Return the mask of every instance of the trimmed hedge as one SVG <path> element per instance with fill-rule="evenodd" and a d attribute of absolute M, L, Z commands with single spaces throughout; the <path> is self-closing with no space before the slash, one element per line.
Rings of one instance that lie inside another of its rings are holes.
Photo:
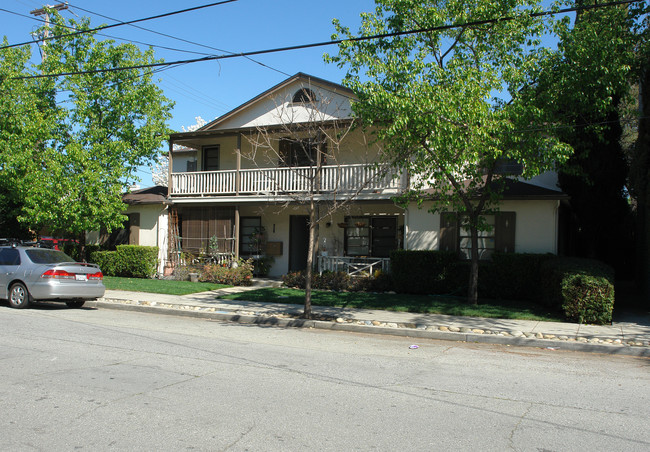
<path fill-rule="evenodd" d="M 395 250 L 390 253 L 392 279 L 394 288 L 398 292 L 425 294 L 438 294 L 451 293 L 458 290 L 457 266 L 459 259 L 456 252 L 417 250 Z"/>
<path fill-rule="evenodd" d="M 153 247 L 130 245 L 118 245 L 116 251 L 98 251 L 91 254 L 91 262 L 98 264 L 106 276 L 117 276 L 143 278 L 151 278 L 155 275 L 158 262 L 158 247 Z"/>
<path fill-rule="evenodd" d="M 521 300 L 540 301 L 540 289 L 542 282 L 540 275 L 541 266 L 547 261 L 557 259 L 554 254 L 510 253 L 501 253 L 495 252 L 492 256 L 492 261 L 486 265 L 483 262 L 479 269 L 479 293 L 482 297 L 515 300 Z M 468 272 L 465 278 L 469 278 Z M 468 284 L 465 279 L 464 285 Z"/>
<path fill-rule="evenodd" d="M 561 308 L 568 320 L 582 323 L 605 324 L 611 324 L 615 297 L 614 282 L 614 270 L 609 266 L 598 261 L 589 259 L 571 258 L 558 258 L 544 263 L 541 267 L 541 276 L 544 283 L 542 287 L 546 303 L 554 307 Z"/>

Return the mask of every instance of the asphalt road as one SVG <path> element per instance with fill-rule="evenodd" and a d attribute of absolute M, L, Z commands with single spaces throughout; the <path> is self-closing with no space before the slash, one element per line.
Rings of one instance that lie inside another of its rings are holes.
<path fill-rule="evenodd" d="M 110 310 L 50 308 L 14 310 L 0 304 L 0 450 L 24 451 L 93 450 L 175 450 L 237 451 L 458 450 L 587 451 L 650 450 L 650 359 L 462 343 L 315 330 L 249 326 L 189 318 Z"/>

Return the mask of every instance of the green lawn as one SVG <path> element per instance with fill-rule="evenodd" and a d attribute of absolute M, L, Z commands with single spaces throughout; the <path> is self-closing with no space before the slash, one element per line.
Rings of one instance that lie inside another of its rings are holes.
<path fill-rule="evenodd" d="M 495 318 L 546 321 L 564 321 L 560 313 L 549 312 L 547 308 L 533 303 L 521 301 L 493 300 L 481 300 L 477 306 L 469 305 L 463 297 L 399 294 L 381 294 L 358 292 L 347 292 L 313 291 L 312 298 L 312 305 L 324 306 L 387 310 L 402 312 L 427 313 Z M 267 288 L 248 291 L 243 293 L 224 295 L 224 299 L 295 304 L 304 304 L 304 291 L 295 289 L 277 288 Z"/>
<path fill-rule="evenodd" d="M 323 306 L 375 309 L 404 312 L 446 314 L 460 316 L 547 321 L 563 321 L 562 314 L 550 312 L 547 308 L 530 302 L 499 300 L 481 300 L 477 306 L 468 305 L 464 297 L 399 294 L 352 292 L 337 292 L 314 290 L 312 297 L 312 305 Z M 196 283 L 185 281 L 127 278 L 104 276 L 104 284 L 107 289 L 181 295 L 213 290 L 231 286 L 209 283 Z M 247 291 L 242 293 L 221 296 L 226 299 L 294 304 L 304 304 L 304 291 L 284 288 L 268 288 Z"/>
<path fill-rule="evenodd" d="M 103 280 L 106 289 L 113 290 L 121 290 L 177 295 L 183 295 L 225 288 L 230 286 L 220 284 L 184 281 L 129 278 L 105 276 Z"/>

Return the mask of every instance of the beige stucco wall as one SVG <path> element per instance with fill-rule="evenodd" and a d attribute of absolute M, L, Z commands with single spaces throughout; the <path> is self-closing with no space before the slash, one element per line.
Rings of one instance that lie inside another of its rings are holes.
<path fill-rule="evenodd" d="M 527 201 L 503 201 L 500 207 L 500 211 L 516 212 L 515 253 L 557 253 L 557 214 L 558 200 L 529 200 Z M 406 217 L 407 224 L 406 231 L 406 249 L 439 249 L 439 237 L 440 217 L 438 213 L 433 214 L 427 211 L 431 207 L 431 203 L 423 205 L 423 209 L 419 209 L 414 204 L 409 207 Z"/>
<path fill-rule="evenodd" d="M 326 120 L 349 117 L 351 112 L 349 98 L 332 90 L 331 86 L 321 86 L 316 83 L 309 84 L 302 80 L 297 80 L 276 92 L 270 97 L 262 98 L 238 113 L 219 124 L 219 129 L 228 129 L 244 127 L 253 127 L 263 125 L 303 122 L 317 118 L 317 120 Z M 302 105 L 295 105 L 291 102 L 295 93 L 302 88 L 309 88 L 315 93 L 318 100 L 317 105 L 317 114 Z"/>
<path fill-rule="evenodd" d="M 174 153 L 172 157 L 172 172 L 177 173 L 187 172 L 187 165 L 189 161 L 196 161 L 198 157 L 197 156 L 198 152 L 183 152 L 181 153 Z M 198 164 L 196 168 L 200 168 Z"/>
<path fill-rule="evenodd" d="M 159 264 L 158 271 L 162 273 L 165 264 L 167 259 L 168 250 L 167 246 L 168 238 L 167 234 L 168 222 L 167 207 L 160 204 L 155 204 L 151 205 L 130 205 L 124 213 L 126 214 L 135 213 L 140 213 L 140 224 L 138 245 L 143 246 L 156 246 L 160 249 L 158 258 Z"/>

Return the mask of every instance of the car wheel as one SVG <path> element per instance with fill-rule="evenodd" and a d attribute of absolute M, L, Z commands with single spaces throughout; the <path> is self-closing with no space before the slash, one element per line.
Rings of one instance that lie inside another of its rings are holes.
<path fill-rule="evenodd" d="M 18 282 L 13 284 L 10 288 L 9 295 L 9 303 L 12 308 L 21 309 L 27 307 L 29 304 L 29 293 L 26 287 L 23 283 Z"/>
<path fill-rule="evenodd" d="M 73 308 L 78 309 L 82 307 L 84 305 L 85 301 L 83 300 L 74 300 L 70 301 L 67 301 L 66 304 L 69 308 Z"/>

